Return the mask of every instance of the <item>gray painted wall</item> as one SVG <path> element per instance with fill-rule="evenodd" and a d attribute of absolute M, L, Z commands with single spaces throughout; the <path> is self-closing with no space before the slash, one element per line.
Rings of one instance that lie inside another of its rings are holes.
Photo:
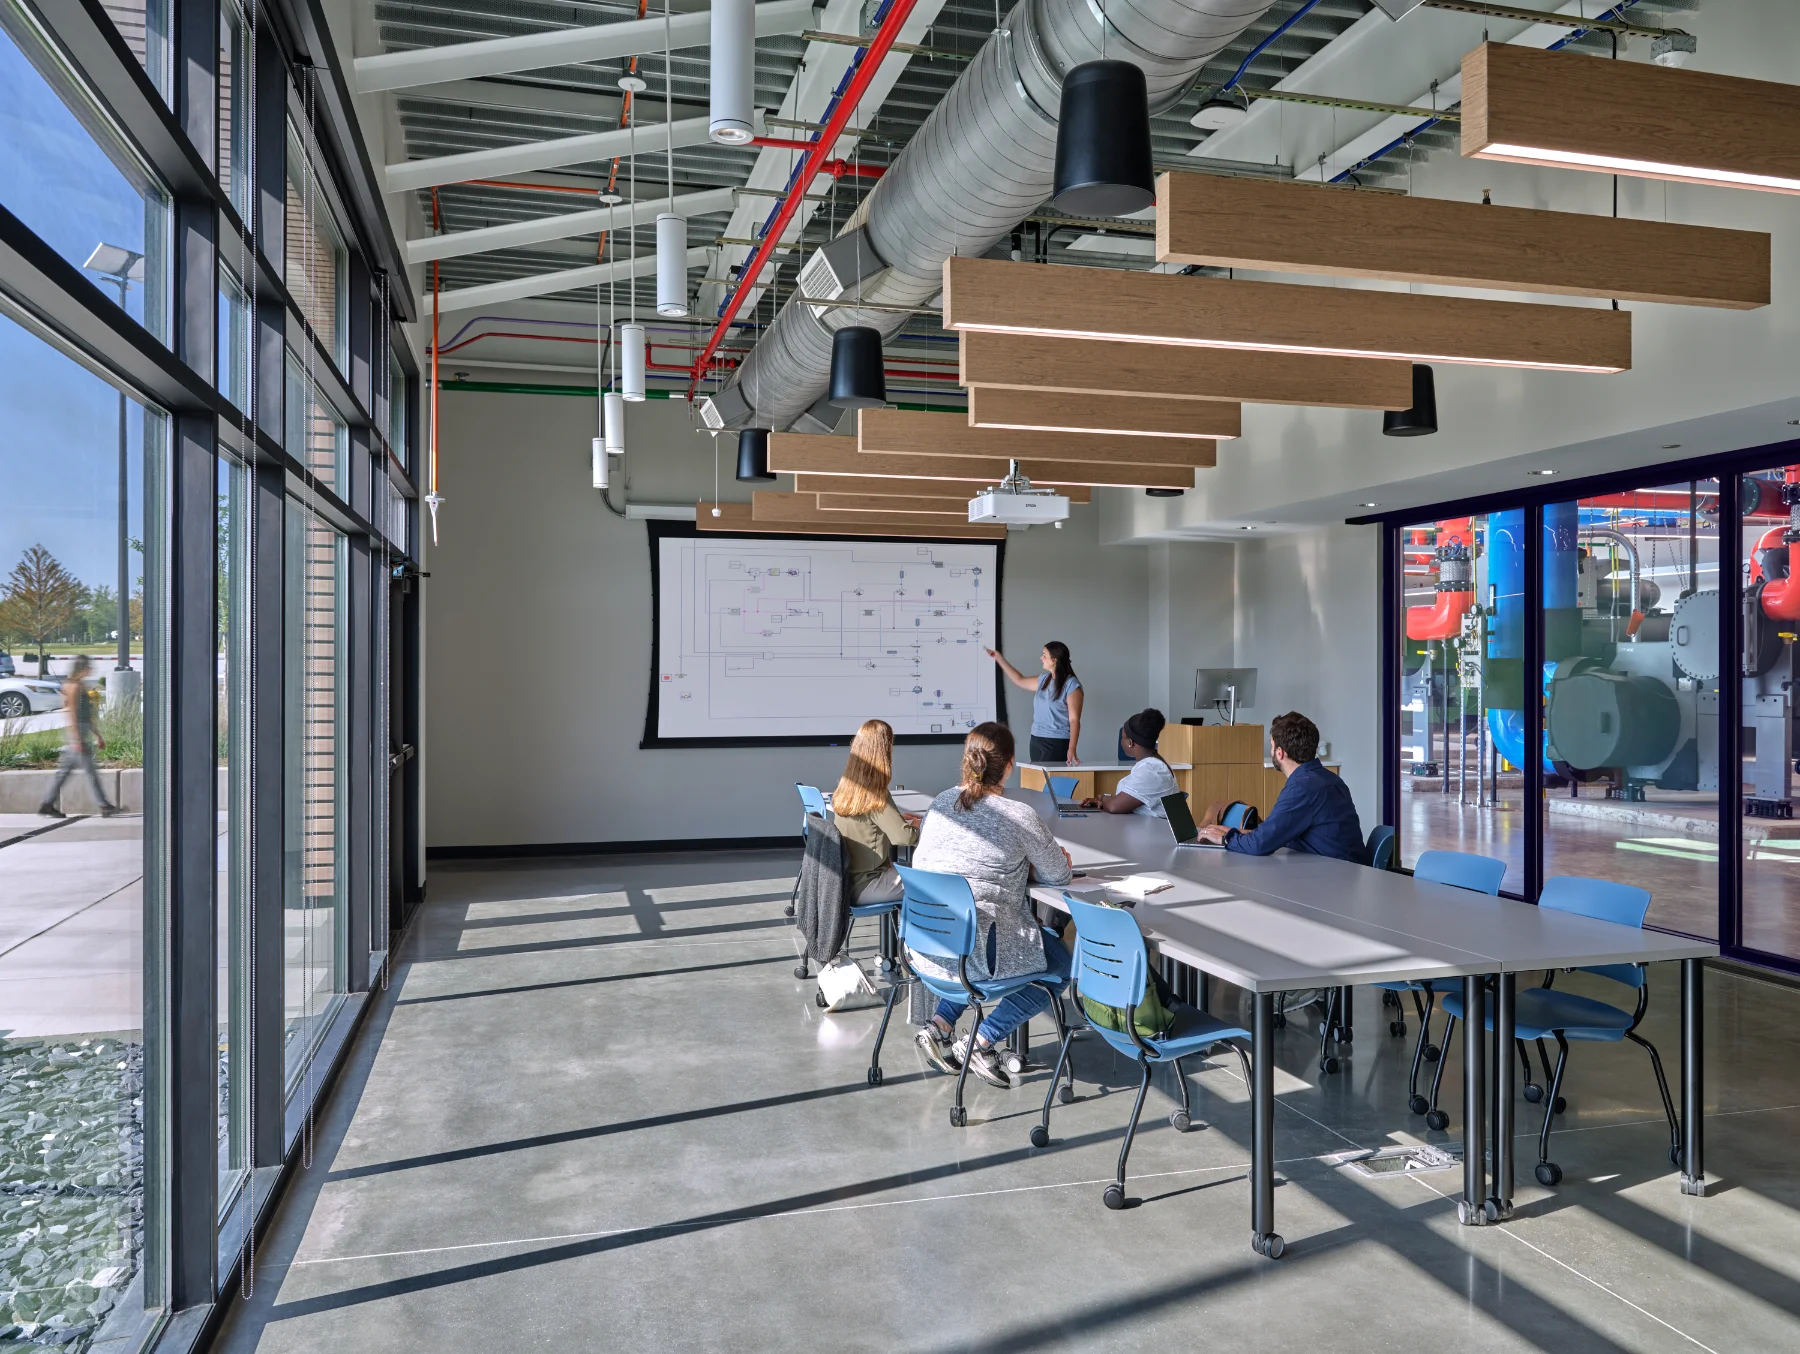
<path fill-rule="evenodd" d="M 640 751 L 650 660 L 651 613 L 646 528 L 608 515 L 589 483 L 589 443 L 596 422 L 593 399 L 447 391 L 442 401 L 440 544 L 430 554 L 427 605 L 432 623 L 427 675 L 429 843 L 435 847 L 795 834 L 798 814 L 794 781 L 833 785 L 844 763 L 842 750 L 815 748 Z M 1031 668 L 1044 640 L 1069 642 L 1089 696 L 1087 756 L 1111 758 L 1117 725 L 1149 699 L 1147 553 L 1142 547 L 1100 547 L 1094 507 L 1076 506 L 1068 528 L 1015 533 L 1007 542 L 1002 627 L 1013 662 Z M 649 401 L 631 408 L 628 427 L 633 502 L 689 502 L 712 491 L 712 441 L 692 428 L 679 401 Z M 896 779 L 909 786 L 938 789 L 954 781 L 958 754 L 952 747 L 902 747 L 897 753 Z M 1021 738 L 1029 726 L 1030 693 L 1009 687 L 1009 718 Z M 748 497 L 731 479 L 733 446 L 722 438 L 720 476 L 727 501 Z"/>

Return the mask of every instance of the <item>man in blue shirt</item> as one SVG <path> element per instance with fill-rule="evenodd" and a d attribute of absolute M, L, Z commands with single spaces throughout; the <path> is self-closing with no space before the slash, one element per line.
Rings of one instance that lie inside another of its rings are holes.
<path fill-rule="evenodd" d="M 1351 792 L 1342 779 L 1316 760 L 1320 732 L 1310 719 L 1294 711 L 1276 717 L 1269 726 L 1273 760 L 1287 779 L 1266 821 L 1249 832 L 1215 825 L 1201 829 L 1202 840 L 1224 844 L 1228 850 L 1255 855 L 1268 855 L 1283 847 L 1367 865 L 1368 854 Z"/>

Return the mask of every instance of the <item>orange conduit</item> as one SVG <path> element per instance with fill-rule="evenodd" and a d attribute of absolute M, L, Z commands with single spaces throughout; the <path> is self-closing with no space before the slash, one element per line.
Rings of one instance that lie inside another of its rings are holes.
<path fill-rule="evenodd" d="M 1437 541 L 1433 556 L 1438 572 L 1438 589 L 1432 606 L 1407 608 L 1406 636 L 1413 640 L 1446 640 L 1459 634 L 1462 618 L 1474 603 L 1473 575 L 1474 539 L 1472 519 L 1465 517 L 1441 521 L 1436 528 Z"/>

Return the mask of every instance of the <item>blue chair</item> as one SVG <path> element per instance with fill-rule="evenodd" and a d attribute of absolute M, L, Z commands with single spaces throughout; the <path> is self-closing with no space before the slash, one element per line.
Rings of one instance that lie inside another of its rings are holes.
<path fill-rule="evenodd" d="M 1055 798 L 1061 801 L 1067 801 L 1073 797 L 1079 782 L 1078 777 L 1070 775 L 1047 775 L 1046 779 Z"/>
<path fill-rule="evenodd" d="M 1422 853 L 1413 870 L 1414 878 L 1497 897 L 1507 868 L 1505 861 L 1472 853 L 1433 850 Z M 1411 1114 L 1428 1114 L 1433 1106 L 1416 1088 L 1423 1061 L 1440 1061 L 1442 1048 L 1429 1042 L 1429 1026 L 1437 998 L 1431 980 L 1375 984 L 1387 994 L 1383 1003 L 1400 1007 L 1400 993 L 1411 992 L 1420 1027 L 1410 1070 L 1408 1104 Z M 1403 1037 L 1408 1029 L 1403 1015 L 1392 1020 L 1389 1027 L 1392 1037 Z M 1527 1083 L 1531 1079 L 1527 1064 Z"/>
<path fill-rule="evenodd" d="M 796 783 L 796 789 L 802 804 L 802 845 L 809 831 L 808 820 L 813 814 L 823 819 L 829 811 L 823 793 L 815 787 Z M 794 916 L 799 884 L 799 879 L 797 875 L 793 892 L 784 913 L 789 917 Z M 797 975 L 803 979 L 807 974 L 802 972 Z"/>
<path fill-rule="evenodd" d="M 1550 1073 L 1535 1176 L 1546 1187 L 1560 1183 L 1562 1171 L 1547 1155 L 1554 1116 L 1565 1108 L 1559 1094 L 1566 1068 L 1570 1041 L 1617 1042 L 1628 1040 L 1645 1049 L 1652 1063 L 1670 1132 L 1669 1160 L 1679 1166 L 1681 1157 L 1679 1125 L 1658 1050 L 1636 1032 L 1648 1009 L 1647 971 L 1641 963 L 1588 966 L 1581 970 L 1637 990 L 1635 1008 L 1629 1011 L 1600 1000 L 1552 988 L 1553 974 L 1546 973 L 1543 985 L 1519 993 L 1515 1005 L 1515 1034 L 1520 1041 L 1536 1040 L 1545 1063 L 1549 1062 L 1543 1039 L 1553 1036 L 1559 1049 L 1554 1071 Z M 1641 928 L 1651 899 L 1650 892 L 1623 883 L 1562 875 L 1545 882 L 1538 906 Z M 1442 1002 L 1453 1026 L 1464 1014 L 1460 994 L 1448 994 Z M 1490 1010 L 1485 1023 L 1492 1030 L 1494 1017 Z"/>
<path fill-rule="evenodd" d="M 1228 1024 L 1186 1004 L 1176 1004 L 1176 1025 L 1161 1039 L 1146 1039 L 1135 1030 L 1135 1012 L 1148 987 L 1148 956 L 1141 931 L 1129 911 L 1085 902 L 1065 892 L 1064 901 L 1074 919 L 1076 934 L 1072 983 L 1077 994 L 1126 1011 L 1123 1033 L 1092 1024 L 1096 1033 L 1117 1052 L 1141 1064 L 1140 1082 L 1118 1161 L 1115 1181 L 1107 1186 L 1102 1199 L 1109 1209 L 1122 1209 L 1126 1205 L 1125 1184 L 1127 1161 L 1155 1065 L 1172 1063 L 1182 1105 L 1169 1115 L 1176 1130 L 1186 1133 L 1191 1123 L 1191 1099 L 1180 1060 L 1227 1042 L 1239 1056 L 1247 1088 L 1252 1085 L 1249 1059 L 1242 1041 L 1251 1039 L 1250 1031 Z M 1034 1148 L 1049 1146 L 1049 1119 L 1056 1088 L 1068 1060 L 1070 1036 L 1065 1032 L 1040 1124 L 1032 1128 L 1030 1139 Z"/>
<path fill-rule="evenodd" d="M 967 1001 L 973 1012 L 971 1036 L 984 1017 L 983 1004 L 997 1002 L 1027 986 L 1037 985 L 1050 994 L 1059 1034 L 1066 1042 L 1067 1027 L 1059 992 L 1066 982 L 1060 975 L 1046 971 L 1000 978 L 971 977 L 968 966 L 981 942 L 981 928 L 973 895 L 966 878 L 898 866 L 904 894 L 900 902 L 900 938 L 906 951 L 927 957 L 956 970 L 959 978 L 950 981 L 915 970 L 892 986 L 875 1044 L 868 1079 L 872 1086 L 882 1081 L 879 1053 L 898 992 L 909 982 L 917 982 L 938 998 Z M 966 1127 L 967 1115 L 962 1099 L 969 1066 L 966 1058 L 958 1071 L 950 1120 L 953 1127 Z"/>
<path fill-rule="evenodd" d="M 1243 831 L 1253 830 L 1260 822 L 1260 815 L 1254 806 L 1240 801 L 1235 801 L 1226 806 L 1220 818 L 1222 826 Z"/>
<path fill-rule="evenodd" d="M 1372 828 L 1367 839 L 1366 847 L 1371 867 L 1380 870 L 1388 870 L 1392 868 L 1396 838 L 1394 828 L 1385 824 Z"/>

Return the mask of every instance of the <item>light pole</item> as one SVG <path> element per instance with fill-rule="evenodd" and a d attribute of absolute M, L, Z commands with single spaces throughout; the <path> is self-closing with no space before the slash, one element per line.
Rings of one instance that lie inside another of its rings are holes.
<path fill-rule="evenodd" d="M 117 651 L 115 677 L 107 682 L 108 703 L 115 706 L 138 693 L 139 679 L 131 665 L 129 611 L 130 583 L 129 550 L 129 477 L 127 432 L 128 398 L 121 389 L 118 398 L 118 513 L 117 536 Z M 103 243 L 97 246 L 83 266 L 118 285 L 120 309 L 125 309 L 129 284 L 144 281 L 144 254 L 123 247 Z"/>

